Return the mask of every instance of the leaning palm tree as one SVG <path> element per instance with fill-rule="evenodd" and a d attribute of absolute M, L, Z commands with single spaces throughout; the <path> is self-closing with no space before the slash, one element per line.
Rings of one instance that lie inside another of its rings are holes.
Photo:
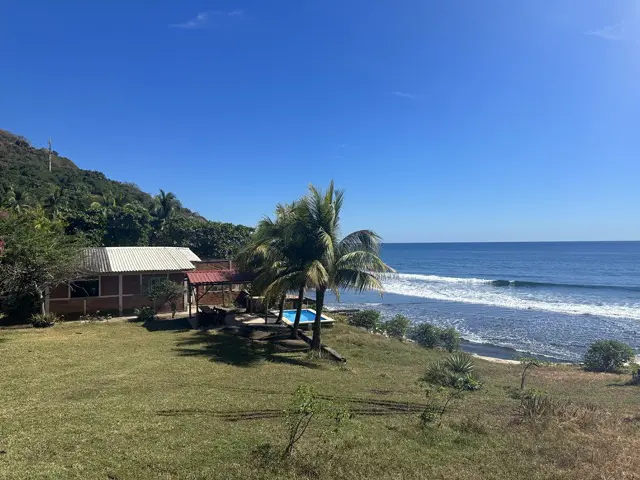
<path fill-rule="evenodd" d="M 313 259 L 314 269 L 312 284 L 316 291 L 316 314 L 313 327 L 312 349 L 321 350 L 321 321 L 326 291 L 331 289 L 339 299 L 340 290 L 354 290 L 360 292 L 367 290 L 383 291 L 382 278 L 385 274 L 393 272 L 393 269 L 384 263 L 379 256 L 381 238 L 371 230 L 358 230 L 341 239 L 340 230 L 340 215 L 344 200 L 344 191 L 335 189 L 332 181 L 327 190 L 323 192 L 310 185 L 308 194 L 299 202 L 299 219 L 304 224 L 303 228 L 306 233 L 308 258 Z"/>
<path fill-rule="evenodd" d="M 237 259 L 239 265 L 243 268 L 252 270 L 256 275 L 253 282 L 256 289 L 264 294 L 266 301 L 279 298 L 279 320 L 281 322 L 287 293 L 296 292 L 298 299 L 295 319 L 291 334 L 292 339 L 297 337 L 305 291 L 309 286 L 315 284 L 316 264 L 308 260 L 304 231 L 300 228 L 305 225 L 298 217 L 300 206 L 296 203 L 285 205 L 277 205 L 275 219 L 265 218 L 259 222 L 249 245 L 240 252 Z"/>

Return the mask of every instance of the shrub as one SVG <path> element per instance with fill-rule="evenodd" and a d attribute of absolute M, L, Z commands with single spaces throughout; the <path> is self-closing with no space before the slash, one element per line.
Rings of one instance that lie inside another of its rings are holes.
<path fill-rule="evenodd" d="M 634 351 L 629 345 L 613 340 L 602 340 L 593 342 L 584 356 L 584 368 L 590 371 L 613 372 L 618 372 L 624 364 L 631 361 L 634 357 Z"/>
<path fill-rule="evenodd" d="M 401 339 L 405 337 L 409 328 L 411 322 L 408 318 L 401 314 L 396 314 L 392 319 L 385 321 L 382 325 L 382 330 L 387 333 L 390 337 L 395 338 L 399 338 Z"/>
<path fill-rule="evenodd" d="M 428 323 L 422 323 L 414 327 L 410 333 L 410 338 L 425 348 L 436 348 L 438 347 L 446 349 L 450 353 L 460 348 L 461 338 L 459 333 L 454 327 L 446 328 L 441 328 Z"/>
<path fill-rule="evenodd" d="M 459 332 L 455 328 L 451 327 L 446 329 L 441 329 L 440 334 L 440 338 L 443 349 L 444 348 L 450 353 L 455 351 L 459 349 L 461 342 L 461 338 Z"/>
<path fill-rule="evenodd" d="M 34 328 L 44 328 L 53 326 L 60 319 L 53 313 L 39 314 L 34 314 L 31 318 L 31 323 Z"/>
<path fill-rule="evenodd" d="M 177 306 L 178 302 L 183 295 L 183 287 L 180 285 L 168 279 L 159 279 L 161 280 L 154 281 L 148 292 L 148 298 L 153 301 L 155 306 L 158 300 L 162 306 L 167 303 L 170 305 L 173 319 L 177 310 Z"/>
<path fill-rule="evenodd" d="M 470 355 L 463 353 L 455 353 L 450 355 L 447 359 L 438 361 L 428 365 L 423 381 L 431 384 L 455 389 L 461 391 L 471 391 L 480 389 L 482 384 L 475 373 L 475 366 Z"/>
<path fill-rule="evenodd" d="M 370 331 L 375 331 L 379 330 L 380 326 L 380 312 L 373 310 L 364 310 L 354 313 L 349 320 L 349 324 L 358 327 L 364 328 Z"/>
<path fill-rule="evenodd" d="M 410 333 L 410 338 L 412 339 L 425 348 L 437 348 L 440 344 L 440 328 L 428 323 L 422 323 L 414 327 Z"/>
<path fill-rule="evenodd" d="M 134 314 L 136 315 L 136 321 L 143 322 L 151 321 L 155 320 L 155 313 L 152 307 L 145 306 L 134 310 Z"/>

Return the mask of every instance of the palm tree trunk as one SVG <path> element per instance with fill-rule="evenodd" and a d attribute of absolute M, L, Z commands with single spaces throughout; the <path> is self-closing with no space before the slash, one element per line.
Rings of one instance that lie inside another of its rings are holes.
<path fill-rule="evenodd" d="M 302 308 L 302 304 L 304 299 L 304 286 L 301 286 L 299 292 L 296 314 L 292 330 L 291 337 L 293 339 L 298 339 L 298 332 L 301 315 Z"/>
<path fill-rule="evenodd" d="M 323 308 L 326 289 L 322 288 L 316 290 L 316 314 L 313 326 L 313 335 L 311 349 L 320 352 L 321 348 L 321 322 L 322 312 Z"/>
<path fill-rule="evenodd" d="M 286 297 L 286 293 L 284 293 L 281 297 L 279 304 L 279 313 L 278 318 L 276 323 L 281 324 L 282 324 L 283 314 L 284 309 L 285 307 Z"/>

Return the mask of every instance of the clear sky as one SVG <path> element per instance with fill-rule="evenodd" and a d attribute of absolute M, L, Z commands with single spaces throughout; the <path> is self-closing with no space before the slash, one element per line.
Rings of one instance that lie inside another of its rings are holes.
<path fill-rule="evenodd" d="M 0 2 L 0 127 L 25 136 L 39 147 L 52 135 L 55 149 L 84 168 L 104 171 L 110 178 L 133 182 L 153 194 L 160 188 L 175 192 L 186 206 L 212 219 L 252 225 L 276 204 L 301 196 L 310 182 L 324 186 L 332 178 L 347 191 L 344 229 L 374 228 L 388 241 L 475 241 L 640 239 L 640 4 L 634 0 L 340 0 L 128 1 L 91 2 L 84 0 L 4 0 Z"/>

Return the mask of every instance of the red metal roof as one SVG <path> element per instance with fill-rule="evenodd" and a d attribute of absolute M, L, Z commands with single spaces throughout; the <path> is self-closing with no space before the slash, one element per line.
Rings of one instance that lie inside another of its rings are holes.
<path fill-rule="evenodd" d="M 251 274 L 239 272 L 235 270 L 209 270 L 205 271 L 194 271 L 186 273 L 190 284 L 197 285 L 223 283 L 241 283 L 250 282 L 252 278 Z"/>

